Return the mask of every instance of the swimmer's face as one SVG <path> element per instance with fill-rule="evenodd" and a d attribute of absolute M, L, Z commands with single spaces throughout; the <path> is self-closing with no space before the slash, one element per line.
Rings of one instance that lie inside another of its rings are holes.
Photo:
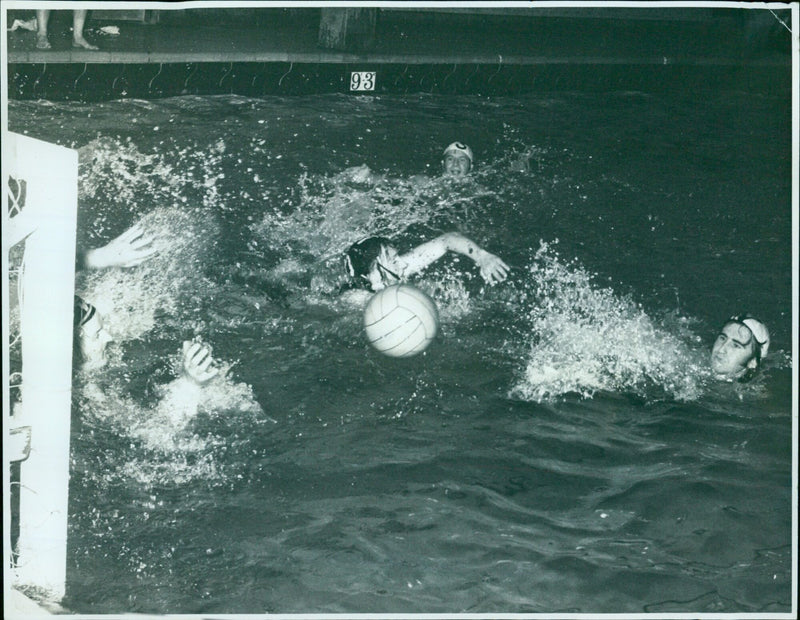
<path fill-rule="evenodd" d="M 757 364 L 755 347 L 756 343 L 751 331 L 744 325 L 732 321 L 724 326 L 718 336 L 712 348 L 711 357 L 711 369 L 721 379 L 734 380 L 744 375 L 747 370 L 755 368 Z"/>
<path fill-rule="evenodd" d="M 464 153 L 452 152 L 448 152 L 443 159 L 443 170 L 445 175 L 450 176 L 464 176 L 468 174 L 471 168 L 471 163 L 469 158 Z"/>
<path fill-rule="evenodd" d="M 96 312 L 90 320 L 80 327 L 80 341 L 81 351 L 85 367 L 93 368 L 102 367 L 107 363 L 106 352 L 106 346 L 108 342 L 112 341 L 112 337 L 104 327 L 100 314 Z"/>
<path fill-rule="evenodd" d="M 405 265 L 399 256 L 398 252 L 394 247 L 385 245 L 381 247 L 381 251 L 376 259 L 372 264 L 370 271 L 368 275 L 368 279 L 371 290 L 378 291 L 399 282 L 402 275 L 405 269 Z"/>

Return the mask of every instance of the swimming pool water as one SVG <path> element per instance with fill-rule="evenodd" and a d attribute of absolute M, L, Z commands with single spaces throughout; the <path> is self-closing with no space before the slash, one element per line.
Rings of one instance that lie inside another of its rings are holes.
<path fill-rule="evenodd" d="M 122 100 L 87 104 L 9 101 L 9 129 L 81 150 L 79 245 L 99 246 L 138 221 L 159 236 L 160 256 L 135 270 L 79 274 L 77 291 L 97 305 L 115 339 L 108 369 L 75 379 L 67 607 L 77 613 L 433 613 L 788 612 L 791 606 L 792 302 L 791 296 L 790 105 L 784 98 L 741 92 L 689 92 L 677 94 L 560 92 L 509 98 L 438 96 L 181 97 L 156 101 Z M 425 355 L 402 361 L 371 352 L 362 334 L 360 311 L 341 300 L 341 250 L 368 233 L 391 236 L 401 250 L 447 230 L 459 230 L 508 262 L 513 272 L 504 285 L 486 287 L 469 261 L 447 257 L 414 282 L 437 300 L 442 332 Z M 773 341 L 764 373 L 750 385 L 716 383 L 704 365 L 719 323 L 746 309 L 769 325 Z M 165 393 L 181 341 L 200 335 L 228 373 L 207 388 L 197 411 L 174 415 L 193 396 Z M 476 154 L 476 169 L 465 181 L 439 178 L 440 151 L 454 139 L 468 143 Z"/>

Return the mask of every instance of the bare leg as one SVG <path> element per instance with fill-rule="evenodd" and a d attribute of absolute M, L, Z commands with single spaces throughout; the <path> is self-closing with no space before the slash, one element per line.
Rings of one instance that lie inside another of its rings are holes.
<path fill-rule="evenodd" d="M 95 50 L 100 49 L 96 46 L 91 44 L 84 38 L 83 31 L 87 14 L 87 10 L 73 10 L 73 47 L 79 47 L 90 50 Z"/>
<path fill-rule="evenodd" d="M 48 40 L 48 23 L 50 10 L 36 10 L 37 20 L 37 40 L 36 47 L 39 49 L 50 49 L 51 46 Z"/>

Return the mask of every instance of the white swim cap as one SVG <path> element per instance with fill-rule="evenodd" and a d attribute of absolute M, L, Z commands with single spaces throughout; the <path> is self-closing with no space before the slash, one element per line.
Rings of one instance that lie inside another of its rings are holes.
<path fill-rule="evenodd" d="M 446 156 L 450 153 L 456 153 L 465 155 L 469 160 L 471 168 L 474 160 L 472 151 L 470 147 L 460 142 L 452 142 L 444 151 L 443 156 L 447 157 Z"/>
<path fill-rule="evenodd" d="M 749 328 L 760 349 L 760 353 L 759 357 L 762 359 L 767 355 L 770 343 L 770 337 L 766 326 L 755 318 L 747 317 L 740 322 Z"/>

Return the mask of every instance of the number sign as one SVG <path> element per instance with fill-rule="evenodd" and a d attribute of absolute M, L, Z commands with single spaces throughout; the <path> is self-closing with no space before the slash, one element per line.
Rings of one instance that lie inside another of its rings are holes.
<path fill-rule="evenodd" d="M 375 89 L 376 79 L 376 72 L 372 71 L 365 71 L 361 72 L 351 72 L 350 85 L 350 91 L 372 91 Z"/>

